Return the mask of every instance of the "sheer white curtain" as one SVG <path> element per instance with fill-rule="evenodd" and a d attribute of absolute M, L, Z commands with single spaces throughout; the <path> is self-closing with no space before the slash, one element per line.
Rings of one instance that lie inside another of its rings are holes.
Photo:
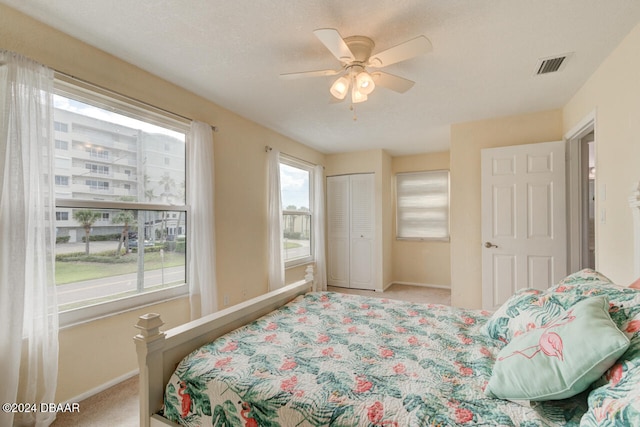
<path fill-rule="evenodd" d="M 316 267 L 314 274 L 314 291 L 327 291 L 326 274 L 325 245 L 325 230 L 324 175 L 324 168 L 320 165 L 314 166 L 314 189 L 313 212 L 313 226 L 312 233 L 314 240 L 314 254 Z"/>
<path fill-rule="evenodd" d="M 191 125 L 188 141 L 189 146 L 188 165 L 189 175 L 188 184 L 188 199 L 190 206 L 190 221 L 187 225 L 188 230 L 189 260 L 188 276 L 190 293 L 191 319 L 195 319 L 217 311 L 216 253 L 215 236 L 214 171 L 213 133 L 210 124 L 194 121 Z"/>
<path fill-rule="evenodd" d="M 52 103 L 53 71 L 17 54 L 0 50 L 0 237 L 0 365 L 2 372 L 2 385 L 0 389 L 0 402 L 26 402 L 35 403 L 54 402 L 57 379 L 58 351 L 58 319 L 54 277 L 55 211 L 54 207 L 52 133 Z M 55 419 L 55 414 L 46 412 L 15 414 L 2 411 L 0 415 L 0 425 L 26 425 L 47 426 Z"/>
<path fill-rule="evenodd" d="M 268 227 L 268 251 L 269 255 L 268 266 L 268 276 L 269 290 L 274 290 L 284 286 L 284 273 L 282 232 L 283 228 L 280 177 L 280 152 L 275 149 L 271 149 L 268 153 Z"/>

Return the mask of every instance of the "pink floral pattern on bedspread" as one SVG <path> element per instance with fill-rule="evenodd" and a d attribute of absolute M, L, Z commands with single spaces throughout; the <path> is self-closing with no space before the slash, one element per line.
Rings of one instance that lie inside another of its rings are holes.
<path fill-rule="evenodd" d="M 534 426 L 566 425 L 577 426 L 586 408 L 585 395 L 563 401 L 543 403 L 533 408 L 507 401 L 486 397 L 484 393 L 496 356 L 503 344 L 490 338 L 481 331 L 490 313 L 430 304 L 415 304 L 385 299 L 326 292 L 305 294 L 278 310 L 223 337 L 193 352 L 180 363 L 166 387 L 164 416 L 182 425 L 231 426 L 443 426 L 466 425 Z"/>

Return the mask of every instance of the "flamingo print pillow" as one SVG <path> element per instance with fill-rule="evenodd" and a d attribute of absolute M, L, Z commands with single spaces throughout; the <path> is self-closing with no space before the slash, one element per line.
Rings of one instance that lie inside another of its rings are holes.
<path fill-rule="evenodd" d="M 620 331 L 609 315 L 609 303 L 606 297 L 598 296 L 582 300 L 554 319 L 543 326 L 534 326 L 525 333 L 513 338 L 499 353 L 485 392 L 488 396 L 502 399 L 538 401 L 564 399 L 584 391 L 607 371 L 626 350 L 629 346 L 629 340 L 625 334 Z"/>
<path fill-rule="evenodd" d="M 491 317 L 485 325 L 484 329 L 488 336 L 507 343 L 514 337 L 527 330 L 532 325 L 540 326 L 547 323 L 549 319 L 557 316 L 586 295 L 602 293 L 606 294 L 614 304 L 620 305 L 629 299 L 626 295 L 622 295 L 619 288 L 615 286 L 611 280 L 597 271 L 589 269 L 583 269 L 564 278 L 555 286 L 547 290 L 542 290 L 530 288 L 521 289 L 509 298 Z"/>

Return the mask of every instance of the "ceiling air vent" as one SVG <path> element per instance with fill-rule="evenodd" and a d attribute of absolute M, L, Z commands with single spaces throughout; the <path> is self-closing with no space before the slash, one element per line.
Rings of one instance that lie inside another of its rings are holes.
<path fill-rule="evenodd" d="M 542 75 L 556 72 L 560 71 L 565 67 L 569 57 L 571 53 L 566 54 L 558 55 L 552 57 L 542 58 L 539 59 L 536 65 L 535 72 L 536 75 Z"/>

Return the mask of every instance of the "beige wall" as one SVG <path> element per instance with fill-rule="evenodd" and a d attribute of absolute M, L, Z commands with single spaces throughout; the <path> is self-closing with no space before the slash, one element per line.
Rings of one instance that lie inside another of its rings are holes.
<path fill-rule="evenodd" d="M 392 158 L 387 152 L 382 151 L 381 156 L 380 190 L 381 194 L 381 208 L 382 222 L 381 226 L 382 240 L 382 285 L 384 289 L 391 285 L 395 279 L 393 275 L 393 260 L 392 256 L 394 236 L 393 225 L 393 221 L 395 214 L 393 207 L 393 199 Z"/>
<path fill-rule="evenodd" d="M 486 148 L 562 140 L 563 134 L 561 109 L 530 114 L 451 125 L 451 132 L 451 270 L 451 301 L 454 306 L 473 308 L 481 308 L 482 285 L 481 280 L 481 239 L 480 150 Z"/>
<path fill-rule="evenodd" d="M 137 367 L 137 358 L 132 338 L 138 332 L 133 326 L 141 315 L 151 312 L 161 313 L 165 323 L 162 329 L 166 330 L 184 323 L 189 320 L 189 298 L 181 298 L 175 300 L 105 318 L 60 330 L 59 335 L 59 361 L 58 384 L 56 395 L 56 402 L 63 402 L 88 392 L 134 371 Z"/>
<path fill-rule="evenodd" d="M 450 287 L 451 277 L 450 243 L 441 241 L 411 241 L 395 239 L 395 191 L 392 200 L 392 223 L 391 227 L 392 245 L 393 280 L 396 282 L 423 285 Z M 435 170 L 447 170 L 451 167 L 449 151 L 445 152 L 396 157 L 392 158 L 392 177 L 398 173 Z M 396 183 L 392 178 L 392 188 Z"/>
<path fill-rule="evenodd" d="M 329 176 L 360 173 L 375 173 L 375 206 L 376 238 L 378 242 L 376 250 L 376 271 L 375 290 L 381 291 L 392 282 L 391 235 L 392 219 L 391 196 L 392 198 L 390 179 L 392 157 L 383 150 L 369 150 L 357 152 L 327 155 L 325 161 L 325 175 Z"/>
<path fill-rule="evenodd" d="M 634 255 L 631 212 L 627 199 L 640 180 L 640 56 L 640 23 L 630 33 L 568 103 L 560 110 L 453 125 L 451 130 L 452 228 L 451 252 L 452 268 L 452 305 L 477 308 L 481 306 L 480 166 L 480 148 L 559 140 L 595 111 L 596 123 L 596 218 L 605 215 L 605 222 L 596 221 L 596 268 L 620 285 L 627 285 L 636 278 L 633 267 Z"/>
<path fill-rule="evenodd" d="M 316 164 L 324 164 L 324 155 L 245 119 L 198 96 L 29 18 L 5 6 L 0 4 L 0 48 L 21 53 L 52 68 L 178 114 L 218 126 L 220 132 L 214 133 L 216 227 L 218 300 L 222 303 L 224 294 L 228 295 L 231 304 L 265 293 L 267 289 L 267 268 L 266 165 L 265 145 L 269 145 L 283 152 Z M 57 397 L 58 401 L 66 400 L 93 389 L 108 381 L 134 371 L 137 366 L 132 338 L 135 333 L 134 327 L 136 311 L 60 331 L 60 369 Z M 167 323 L 172 326 L 189 320 L 188 305 L 184 299 L 146 308 L 142 311 L 155 311 L 172 321 Z M 302 268 L 287 273 L 287 281 L 297 280 L 304 275 Z"/>
<path fill-rule="evenodd" d="M 376 289 L 381 290 L 396 282 L 450 287 L 450 246 L 448 242 L 429 242 L 395 241 L 395 206 L 394 175 L 399 172 L 444 169 L 449 169 L 449 152 L 392 157 L 382 150 L 369 150 L 367 151 L 326 155 L 325 172 L 327 176 L 357 173 L 376 173 L 376 199 L 377 231 L 381 244 L 378 249 L 378 264 Z"/>
<path fill-rule="evenodd" d="M 381 170 L 381 150 L 368 150 L 364 151 L 326 155 L 325 168 L 325 175 L 329 176 L 359 173 L 374 173 Z"/>
<path fill-rule="evenodd" d="M 634 252 L 632 229 L 633 225 L 628 199 L 640 180 L 640 24 L 635 27 L 563 109 L 563 130 L 568 133 L 587 116 L 595 111 L 596 121 L 596 227 L 596 268 L 620 285 L 628 285 L 636 278 L 633 270 Z M 599 220 L 604 212 L 605 222 Z"/>

